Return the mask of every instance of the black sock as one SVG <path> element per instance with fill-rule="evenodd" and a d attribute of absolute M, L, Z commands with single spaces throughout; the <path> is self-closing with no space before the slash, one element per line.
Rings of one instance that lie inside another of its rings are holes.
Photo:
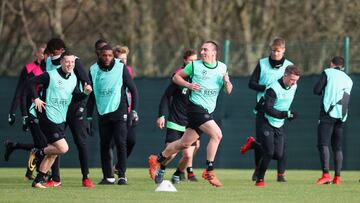
<path fill-rule="evenodd" d="M 157 158 L 158 156 L 157 161 L 160 163 L 166 160 L 166 157 L 163 156 L 161 151 L 157 156 Z"/>
<path fill-rule="evenodd" d="M 165 170 L 166 168 L 166 166 L 162 164 L 161 163 L 160 168 L 161 170 Z"/>
<path fill-rule="evenodd" d="M 83 176 L 82 180 L 88 179 L 88 174 L 84 175 Z"/>
<path fill-rule="evenodd" d="M 214 170 L 214 166 L 212 165 L 214 165 L 214 161 L 207 161 L 209 160 L 206 161 L 207 169 L 205 170 L 210 171 Z"/>
<path fill-rule="evenodd" d="M 44 173 L 40 171 L 39 171 L 34 181 L 36 182 L 40 182 L 46 180 L 44 178 L 46 175 L 46 173 Z"/>
<path fill-rule="evenodd" d="M 180 169 L 178 167 L 177 169 L 174 173 L 173 175 L 178 176 L 180 176 L 181 172 L 182 173 Z"/>
<path fill-rule="evenodd" d="M 193 173 L 193 168 L 191 167 L 187 167 L 187 173 Z"/>

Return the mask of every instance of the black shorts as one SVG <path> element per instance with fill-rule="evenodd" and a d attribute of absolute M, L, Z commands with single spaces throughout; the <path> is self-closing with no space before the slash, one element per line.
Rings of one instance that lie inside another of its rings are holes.
<path fill-rule="evenodd" d="M 55 142 L 61 139 L 65 138 L 65 123 L 57 124 L 53 122 L 48 119 L 45 112 L 41 114 L 39 114 L 39 123 L 41 131 L 43 132 L 47 140 L 48 144 L 54 143 Z"/>
<path fill-rule="evenodd" d="M 183 136 L 184 132 L 175 130 L 173 129 L 167 128 L 165 143 L 170 143 L 180 139 Z M 196 146 L 196 142 L 195 142 L 190 146 Z"/>
<path fill-rule="evenodd" d="M 188 111 L 188 118 L 189 122 L 187 126 L 187 128 L 190 128 L 196 130 L 196 131 L 200 136 L 202 133 L 202 132 L 199 128 L 201 125 L 208 121 L 213 120 L 213 115 L 210 113 L 208 113 L 207 109 L 206 109 L 191 102 L 189 102 Z"/>

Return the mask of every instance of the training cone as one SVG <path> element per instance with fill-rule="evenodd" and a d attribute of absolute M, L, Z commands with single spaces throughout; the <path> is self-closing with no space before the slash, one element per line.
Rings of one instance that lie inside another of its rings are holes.
<path fill-rule="evenodd" d="M 172 183 L 168 180 L 164 180 L 163 182 L 162 180 L 162 183 L 158 185 L 158 186 L 155 190 L 155 192 L 177 192 L 177 190 Z"/>

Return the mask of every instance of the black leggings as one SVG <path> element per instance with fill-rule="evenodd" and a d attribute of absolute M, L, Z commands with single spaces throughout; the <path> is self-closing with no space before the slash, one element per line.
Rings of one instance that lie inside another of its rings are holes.
<path fill-rule="evenodd" d="M 260 151 L 262 156 L 261 156 L 259 164 L 259 171 L 258 178 L 260 179 L 264 179 L 265 174 L 269 164 L 270 163 L 272 159 L 281 160 L 283 159 L 284 150 L 285 146 L 285 124 L 281 127 L 280 128 L 276 128 L 270 125 L 266 119 L 265 119 L 261 121 L 261 132 L 262 132 L 259 136 L 258 142 L 260 143 L 261 147 L 261 148 L 257 150 Z"/>
<path fill-rule="evenodd" d="M 78 106 L 72 107 L 70 106 L 67 114 L 67 118 L 66 125 L 70 128 L 73 138 L 75 144 L 78 150 L 78 154 L 80 162 L 81 172 L 83 176 L 83 179 L 88 178 L 89 171 L 88 160 L 88 155 L 86 143 L 87 133 L 86 126 L 87 128 L 86 122 L 88 121 L 85 121 L 83 116 L 77 112 L 79 108 Z M 59 168 L 60 164 L 59 157 L 58 157 L 52 167 L 52 177 L 54 177 L 54 181 L 56 179 L 60 179 L 60 175 Z"/>
<path fill-rule="evenodd" d="M 113 139 L 116 147 L 118 161 L 117 168 L 119 172 L 119 177 L 125 177 L 126 168 L 127 152 L 127 126 L 126 121 L 119 120 L 117 121 L 113 121 L 101 122 L 99 119 L 100 148 L 101 156 L 101 161 L 103 176 L 105 178 L 110 178 L 114 177 L 113 171 L 112 158 L 112 154 L 111 143 Z"/>
<path fill-rule="evenodd" d="M 284 142 L 283 153 L 282 157 L 279 159 L 277 159 L 277 172 L 280 174 L 284 174 L 286 169 L 287 157 L 287 132 L 283 133 L 283 138 Z M 258 114 L 256 116 L 255 126 L 256 130 L 256 140 L 259 141 L 261 136 L 262 136 L 262 130 L 261 126 L 263 125 L 264 119 L 264 114 L 260 112 L 258 112 Z M 256 170 L 259 170 L 260 165 L 260 161 L 262 157 L 262 153 L 263 153 L 261 148 L 255 146 L 254 148 L 255 164 Z"/>
<path fill-rule="evenodd" d="M 340 173 L 342 166 L 343 159 L 342 146 L 343 126 L 343 122 L 338 119 L 331 118 L 327 115 L 320 117 L 318 128 L 318 137 L 317 146 L 319 151 L 320 157 L 321 166 L 324 173 L 328 173 L 330 168 L 329 164 L 330 160 L 329 144 L 331 141 L 331 145 L 334 156 L 335 175 L 340 177 Z"/>

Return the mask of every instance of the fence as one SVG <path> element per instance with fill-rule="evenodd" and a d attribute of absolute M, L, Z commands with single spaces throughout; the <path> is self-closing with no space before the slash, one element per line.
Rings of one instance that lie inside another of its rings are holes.
<path fill-rule="evenodd" d="M 216 158 L 216 167 L 227 168 L 253 168 L 253 156 L 251 152 L 243 156 L 239 154 L 240 147 L 249 135 L 254 135 L 255 118 L 252 112 L 255 100 L 255 92 L 247 88 L 248 77 L 232 78 L 234 88 L 233 93 L 229 96 L 224 95 L 220 97 L 217 110 L 215 112 L 215 118 L 222 128 L 224 136 Z M 299 117 L 289 124 L 288 159 L 288 168 L 311 169 L 320 169 L 319 157 L 316 146 L 316 132 L 317 122 L 320 105 L 320 97 L 313 95 L 312 88 L 318 77 L 312 75 L 303 77 L 299 80 L 297 93 L 292 108 L 299 112 Z M 157 115 L 157 110 L 161 95 L 169 81 L 168 79 L 159 79 L 139 78 L 135 81 L 138 87 L 140 96 L 139 114 L 140 122 L 137 128 L 137 143 L 128 163 L 129 167 L 146 167 L 148 154 L 157 153 L 164 147 L 164 132 L 156 128 L 155 123 Z M 360 138 L 358 134 L 360 127 L 358 123 L 360 119 L 360 96 L 359 86 L 360 80 L 360 75 L 351 75 L 354 82 L 350 104 L 350 111 L 348 120 L 345 126 L 344 141 L 344 169 L 360 169 L 360 161 L 358 157 L 360 153 Z M 31 136 L 21 131 L 21 123 L 20 112 L 17 113 L 16 126 L 10 127 L 7 122 L 7 114 L 16 84 L 16 78 L 0 77 L 0 141 L 2 142 L 6 139 L 17 141 L 31 141 Z M 100 167 L 99 139 L 98 134 L 87 139 L 90 162 L 90 167 Z M 77 151 L 72 139 L 71 133 L 67 131 L 67 139 L 70 144 L 70 151 L 62 157 L 61 165 L 65 167 L 79 167 Z M 25 165 L 28 153 L 17 151 L 12 154 L 9 162 L 5 162 L 0 156 L 0 167 L 17 167 Z M 205 167 L 205 149 L 208 138 L 204 134 L 201 138 L 201 148 L 194 161 L 194 168 Z M 0 155 L 3 156 L 4 147 L 0 144 Z M 172 166 L 176 166 L 173 161 Z"/>

